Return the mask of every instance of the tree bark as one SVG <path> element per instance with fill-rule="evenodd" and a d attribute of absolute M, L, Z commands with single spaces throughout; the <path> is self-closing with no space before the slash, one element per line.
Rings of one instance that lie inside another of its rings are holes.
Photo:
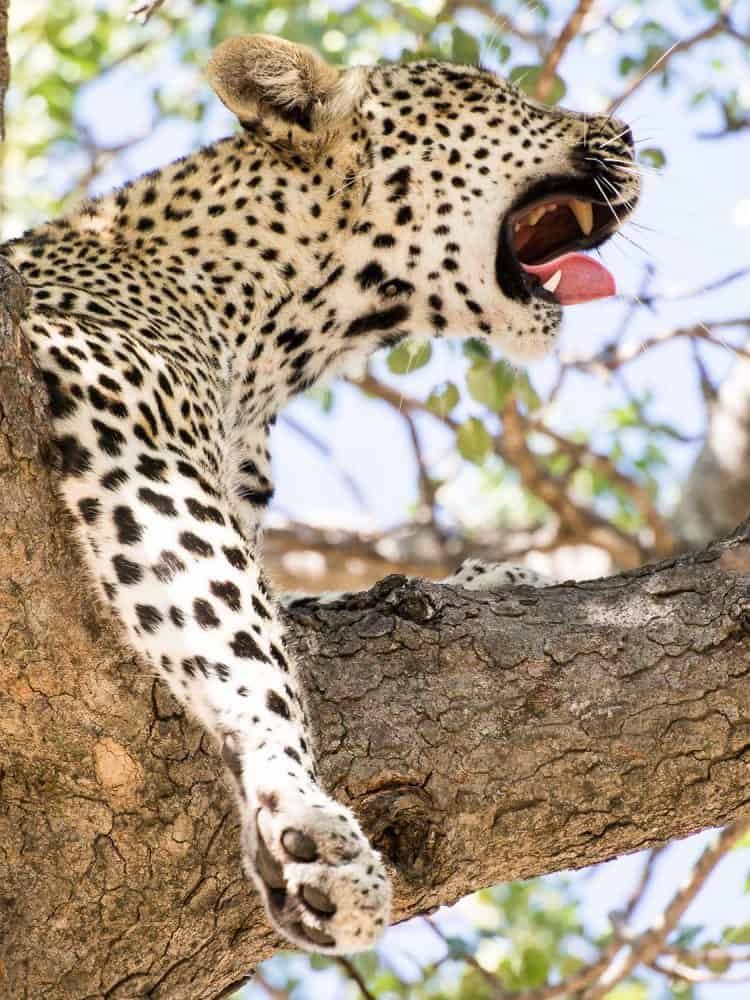
<path fill-rule="evenodd" d="M 4 111 L 5 95 L 10 81 L 10 66 L 7 48 L 8 22 L 8 0 L 0 0 L 0 142 L 4 141 L 5 135 Z"/>
<path fill-rule="evenodd" d="M 290 616 L 288 633 L 309 690 L 326 784 L 338 797 L 352 803 L 393 869 L 398 919 L 428 910 L 484 885 L 589 864 L 727 821 L 746 810 L 750 797 L 750 521 L 731 538 L 702 552 L 617 577 L 588 583 L 477 594 L 393 576 L 341 606 Z M 240 871 L 236 822 L 217 753 L 117 638 L 117 629 L 90 596 L 63 509 L 55 496 L 43 403 L 26 347 L 8 323 L 24 297 L 10 274 L 2 296 L 7 311 L 0 347 L 0 797 L 0 995 L 67 1000 L 143 997 L 196 1000 L 220 997 L 279 946 Z"/>

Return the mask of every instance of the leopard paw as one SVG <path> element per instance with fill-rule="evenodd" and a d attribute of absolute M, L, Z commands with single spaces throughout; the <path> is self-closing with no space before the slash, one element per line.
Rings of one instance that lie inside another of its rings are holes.
<path fill-rule="evenodd" d="M 553 586 L 556 581 L 528 568 L 504 562 L 489 563 L 476 559 L 466 559 L 455 573 L 441 582 L 448 584 L 457 585 L 472 590 L 494 590 L 509 586 L 525 585 L 535 587 Z"/>
<path fill-rule="evenodd" d="M 391 890 L 380 856 L 369 845 L 352 813 L 316 789 L 306 792 L 288 787 L 284 791 L 258 792 L 254 798 L 257 804 L 245 825 L 243 834 L 245 868 L 260 890 L 273 925 L 300 949 L 330 954 L 349 953 L 370 948 L 385 929 L 389 919 Z"/>

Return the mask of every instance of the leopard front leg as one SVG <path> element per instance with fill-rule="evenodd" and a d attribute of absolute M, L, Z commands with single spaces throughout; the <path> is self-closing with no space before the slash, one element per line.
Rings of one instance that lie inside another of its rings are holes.
<path fill-rule="evenodd" d="M 370 847 L 351 811 L 330 799 L 312 778 L 303 779 L 298 770 L 289 766 L 289 748 L 270 744 L 261 747 L 247 739 L 247 733 L 238 730 L 224 735 L 222 755 L 235 780 L 240 811 L 244 818 L 242 834 L 244 867 L 259 889 L 274 925 L 301 948 L 333 954 L 353 952 L 371 947 L 388 924 L 390 905 L 390 887 L 380 856 Z M 274 720 L 274 734 L 266 727 L 268 739 L 278 738 L 277 724 Z M 299 733 L 299 727 L 291 724 L 289 735 Z"/>
<path fill-rule="evenodd" d="M 65 475 L 63 490 L 69 508 L 77 519 L 92 570 L 103 593 L 126 628 L 131 643 L 218 742 L 232 775 L 241 817 L 243 866 L 262 894 L 272 924 L 299 948 L 335 953 L 369 948 L 388 924 L 390 890 L 380 857 L 368 844 L 353 814 L 330 798 L 318 785 L 301 690 L 294 667 L 285 653 L 277 613 L 253 555 L 221 490 L 197 467 L 178 455 L 105 430 L 99 415 L 91 419 L 78 408 L 74 419 L 56 422 Z"/>

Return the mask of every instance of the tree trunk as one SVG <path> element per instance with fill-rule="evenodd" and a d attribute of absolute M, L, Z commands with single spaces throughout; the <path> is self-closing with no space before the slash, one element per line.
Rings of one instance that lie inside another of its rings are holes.
<path fill-rule="evenodd" d="M 747 808 L 750 734 L 750 521 L 732 538 L 695 555 L 598 582 L 481 595 L 393 576 L 341 606 L 289 618 L 289 637 L 308 685 L 327 786 L 355 807 L 395 874 L 397 918 L 420 913 L 488 884 L 589 864 L 727 821 Z M 27 350 L 5 316 L 0 357 L 0 742 L 0 995 L 39 1000 L 142 997 L 194 1000 L 220 997 L 279 945 L 240 871 L 235 818 L 219 758 L 196 727 L 118 641 L 115 627 L 90 596 L 61 505 L 54 496 L 44 409 Z M 17 312 L 24 296 L 9 274 L 2 297 L 10 314 Z"/>
<path fill-rule="evenodd" d="M 5 135 L 4 112 L 5 95 L 8 87 L 10 76 L 10 67 L 7 48 L 8 20 L 8 0 L 0 0 L 0 142 L 4 141 Z"/>

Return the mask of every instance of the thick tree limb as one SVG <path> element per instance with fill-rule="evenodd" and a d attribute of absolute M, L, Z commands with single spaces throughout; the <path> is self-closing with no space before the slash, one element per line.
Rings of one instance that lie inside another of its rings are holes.
<path fill-rule="evenodd" d="M 734 538 L 693 556 L 597 582 L 481 595 L 392 577 L 342 606 L 293 616 L 288 630 L 309 687 L 327 783 L 341 798 L 353 801 L 371 835 L 393 865 L 399 918 L 428 910 L 480 886 L 594 862 L 732 819 L 750 803 L 750 522 Z M 45 461 L 45 416 L 22 342 L 6 331 L 0 342 L 0 693 L 0 993 L 21 998 L 216 998 L 278 946 L 239 872 L 236 825 L 217 754 L 118 642 L 114 628 L 92 602 Z"/>

